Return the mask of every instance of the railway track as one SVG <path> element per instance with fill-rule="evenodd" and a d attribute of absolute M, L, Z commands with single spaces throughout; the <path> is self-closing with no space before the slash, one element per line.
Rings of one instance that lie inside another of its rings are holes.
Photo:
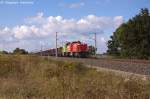
<path fill-rule="evenodd" d="M 103 68 L 110 69 L 114 70 L 127 72 L 137 74 L 143 75 L 150 76 L 150 61 L 144 60 L 137 60 L 121 59 L 94 59 L 74 58 L 58 57 L 57 60 L 71 61 L 74 62 L 80 62 L 84 64 L 92 67 L 93 66 Z M 53 59 L 55 58 L 53 57 L 52 57 Z"/>

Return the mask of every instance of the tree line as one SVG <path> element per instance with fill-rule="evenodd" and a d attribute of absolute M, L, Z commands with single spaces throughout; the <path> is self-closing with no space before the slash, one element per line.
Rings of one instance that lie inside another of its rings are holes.
<path fill-rule="evenodd" d="M 107 44 L 108 44 L 108 48 L 107 53 L 110 55 L 119 56 L 125 58 L 131 58 L 148 59 L 150 56 L 150 16 L 148 8 L 142 8 L 139 14 L 130 19 L 125 23 L 124 23 L 118 28 L 116 30 L 110 38 L 110 39 Z"/>
<path fill-rule="evenodd" d="M 0 54 L 28 54 L 28 50 L 27 52 L 25 49 L 15 48 L 17 49 L 13 50 L 13 52 L 4 51 L 0 51 Z"/>

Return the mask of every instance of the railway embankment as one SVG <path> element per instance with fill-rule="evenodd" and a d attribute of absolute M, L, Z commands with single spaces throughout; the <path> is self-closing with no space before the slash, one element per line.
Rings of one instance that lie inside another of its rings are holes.
<path fill-rule="evenodd" d="M 74 62 L 80 62 L 84 64 L 93 68 L 102 69 L 104 69 L 110 71 L 121 72 L 125 72 L 122 74 L 126 73 L 124 74 L 139 75 L 149 77 L 150 75 L 150 61 L 142 60 L 137 60 L 121 59 L 90 59 L 86 58 L 88 59 L 84 58 L 70 58 L 62 57 L 58 57 L 57 60 L 71 61 Z M 51 57 L 54 59 L 55 59 L 57 58 Z"/>

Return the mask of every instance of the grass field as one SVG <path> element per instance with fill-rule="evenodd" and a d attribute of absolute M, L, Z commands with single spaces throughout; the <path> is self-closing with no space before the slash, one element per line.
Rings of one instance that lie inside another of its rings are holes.
<path fill-rule="evenodd" d="M 94 69 L 88 68 L 83 65 L 84 64 L 78 63 L 68 62 L 56 61 L 46 58 L 42 58 L 38 56 L 25 56 L 17 55 L 19 56 L 9 55 L 0 55 L 0 99 L 150 99 L 150 80 L 142 80 L 131 77 L 127 78 L 121 77 L 123 76 L 118 76 L 110 72 L 99 72 Z"/>

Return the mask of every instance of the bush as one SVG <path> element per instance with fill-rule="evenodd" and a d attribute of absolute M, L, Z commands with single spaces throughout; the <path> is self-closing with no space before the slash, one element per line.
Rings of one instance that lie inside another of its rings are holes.
<path fill-rule="evenodd" d="M 13 54 L 28 54 L 28 52 L 24 49 L 16 48 L 13 52 Z"/>

